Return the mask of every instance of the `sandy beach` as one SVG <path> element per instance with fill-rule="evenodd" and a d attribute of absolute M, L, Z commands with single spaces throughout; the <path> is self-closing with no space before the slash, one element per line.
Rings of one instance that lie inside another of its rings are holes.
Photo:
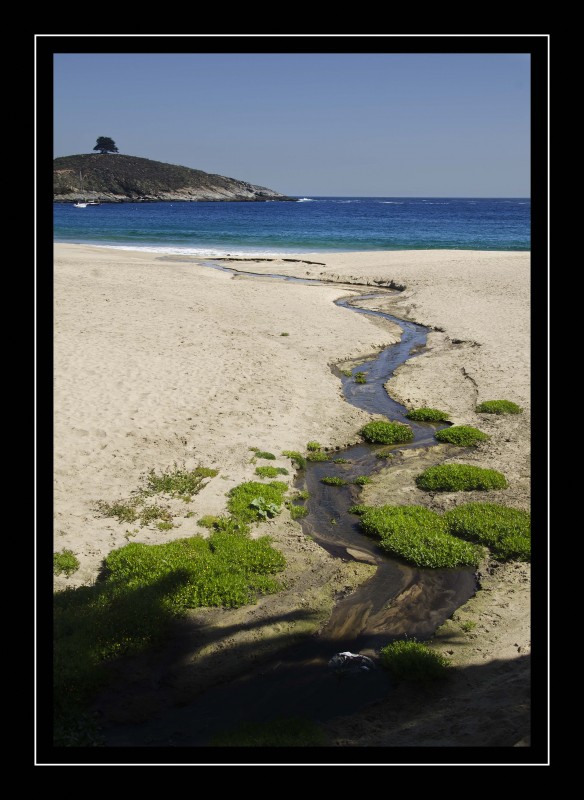
<path fill-rule="evenodd" d="M 363 294 L 365 285 L 393 284 L 403 290 L 367 305 L 431 327 L 427 351 L 400 368 L 387 387 L 391 395 L 408 407 L 430 406 L 447 410 L 454 423 L 476 425 L 491 436 L 489 444 L 471 452 L 442 448 L 440 459 L 500 469 L 508 478 L 510 488 L 489 494 L 489 501 L 530 509 L 530 254 L 525 252 L 411 251 L 282 255 L 273 261 L 223 262 L 239 270 L 330 280 L 322 286 L 236 276 L 204 267 L 195 258 L 58 243 L 55 247 L 54 502 L 54 550 L 71 549 L 81 564 L 72 577 L 55 577 L 55 589 L 94 583 L 104 556 L 129 541 L 151 543 L 207 533 L 196 519 L 224 512 L 228 489 L 254 477 L 251 447 L 276 453 L 274 465 L 290 468 L 290 461 L 278 455 L 285 449 L 303 451 L 309 439 L 333 449 L 357 441 L 357 431 L 371 416 L 347 404 L 330 366 L 370 355 L 400 339 L 394 324 L 334 306 L 335 298 Z M 510 746 L 528 743 L 529 719 L 530 586 L 528 565 L 487 564 L 481 578 L 483 589 L 437 634 L 436 643 L 461 671 L 446 701 L 451 714 L 440 714 L 441 705 L 402 699 L 392 709 L 380 703 L 363 716 L 328 724 L 331 742 L 347 746 Z M 286 512 L 263 527 L 288 558 L 287 590 L 235 611 L 212 609 L 193 612 L 193 620 L 230 631 L 205 648 L 205 656 L 222 650 L 221 673 L 226 679 L 246 667 L 240 658 L 228 659 L 229 648 L 252 635 L 246 628 L 252 614 L 267 621 L 253 629 L 259 652 L 273 652 L 275 632 L 269 618 L 279 611 L 303 607 L 312 613 L 305 625 L 289 632 L 299 636 L 318 630 L 330 612 L 338 587 L 348 591 L 372 573 L 369 565 L 335 559 L 303 536 L 300 526 Z M 97 504 L 129 497 L 152 468 L 159 473 L 175 465 L 215 467 L 220 473 L 193 500 L 194 515 L 178 517 L 171 531 L 125 524 L 98 514 Z M 134 666 L 134 691 L 101 701 L 109 718 L 122 724 L 156 717 L 167 704 L 182 701 L 205 684 L 206 672 L 197 667 L 197 653 L 171 663 L 164 656 L 165 686 L 156 696 L 148 692 L 144 666 Z M 386 469 L 363 492 L 363 502 L 423 503 L 439 510 L 484 497 L 426 496 L 412 482 L 418 467 L 406 461 L 398 476 Z M 501 397 L 520 404 L 525 413 L 507 418 L 474 413 L 477 402 Z M 471 618 L 478 623 L 472 635 L 463 634 L 457 621 Z M 485 707 L 499 722 L 484 725 Z"/>

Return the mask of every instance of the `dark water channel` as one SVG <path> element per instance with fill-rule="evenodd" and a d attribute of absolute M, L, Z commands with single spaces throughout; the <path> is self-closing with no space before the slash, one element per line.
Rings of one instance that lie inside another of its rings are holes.
<path fill-rule="evenodd" d="M 423 350 L 429 329 L 385 313 L 357 307 L 353 303 L 381 296 L 379 292 L 335 301 L 338 305 L 358 313 L 380 316 L 397 324 L 404 331 L 400 341 L 351 371 L 366 372 L 366 384 L 360 384 L 337 370 L 347 401 L 368 412 L 411 424 L 415 439 L 407 445 L 385 446 L 362 444 L 329 453 L 331 461 L 310 463 L 297 475 L 296 487 L 309 490 L 308 516 L 300 521 L 304 532 L 337 558 L 370 562 L 377 567 L 375 574 L 350 595 L 339 597 L 329 621 L 317 636 L 281 652 L 276 659 L 258 666 L 258 670 L 221 686 L 210 688 L 185 707 L 170 710 L 154 727 L 140 725 L 109 732 L 108 744 L 142 746 L 207 746 L 215 733 L 236 728 L 239 724 L 288 717 L 304 717 L 319 722 L 358 711 L 367 703 L 384 698 L 392 691 L 391 680 L 382 668 L 354 675 L 336 673 L 327 666 L 331 657 L 340 650 L 375 656 L 379 649 L 394 639 L 405 635 L 422 640 L 429 638 L 440 625 L 477 590 L 473 569 L 421 569 L 390 558 L 380 551 L 376 541 L 359 532 L 357 517 L 348 513 L 348 508 L 359 500 L 360 487 L 352 485 L 337 487 L 319 483 L 323 476 L 337 475 L 349 481 L 391 466 L 392 461 L 375 457 L 378 451 L 411 449 L 435 444 L 434 431 L 443 425 L 411 422 L 405 418 L 406 409 L 388 396 L 384 386 L 396 368 Z M 243 272 L 208 262 L 207 266 L 246 276 L 319 284 L 324 281 Z M 335 464 L 333 458 L 344 458 L 349 463 Z"/>

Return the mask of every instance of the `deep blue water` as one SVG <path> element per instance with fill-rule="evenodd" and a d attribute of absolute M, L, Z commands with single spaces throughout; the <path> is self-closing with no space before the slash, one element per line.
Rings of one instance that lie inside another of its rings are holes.
<path fill-rule="evenodd" d="M 54 239 L 60 242 L 83 243 L 209 255 L 351 250 L 454 249 L 492 250 L 530 250 L 530 200 L 526 198 L 509 199 L 401 198 L 338 198 L 314 197 L 292 202 L 239 202 L 141 203 L 106 204 L 79 209 L 70 204 L 54 204 Z"/>

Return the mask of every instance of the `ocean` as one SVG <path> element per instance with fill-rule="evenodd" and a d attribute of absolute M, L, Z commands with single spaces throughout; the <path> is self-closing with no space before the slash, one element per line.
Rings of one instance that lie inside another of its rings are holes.
<path fill-rule="evenodd" d="M 530 249 L 530 198 L 479 199 L 465 198 L 421 198 L 305 197 L 293 202 L 249 202 L 137 203 L 105 204 L 79 209 L 70 204 L 54 204 L 54 238 L 57 242 L 80 243 L 170 253 L 181 253 L 206 256 L 239 255 L 265 255 L 280 252 L 298 253 L 319 251 L 449 249 L 524 251 Z"/>

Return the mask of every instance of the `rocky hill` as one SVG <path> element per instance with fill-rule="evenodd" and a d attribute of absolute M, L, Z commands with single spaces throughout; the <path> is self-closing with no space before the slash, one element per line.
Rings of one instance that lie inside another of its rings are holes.
<path fill-rule="evenodd" d="M 127 155 L 113 154 L 86 154 L 54 158 L 54 202 L 75 202 L 83 195 L 89 200 L 99 200 L 103 202 L 207 201 L 244 201 L 295 200 L 268 188 L 199 170 Z"/>

